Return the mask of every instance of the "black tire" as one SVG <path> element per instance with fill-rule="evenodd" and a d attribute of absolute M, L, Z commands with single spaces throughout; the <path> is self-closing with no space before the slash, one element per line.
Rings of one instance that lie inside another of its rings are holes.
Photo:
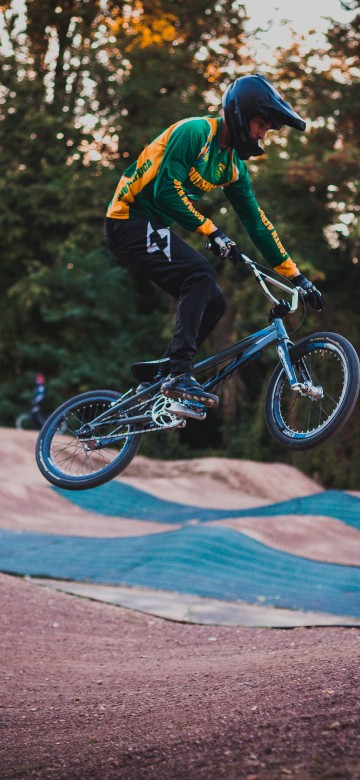
<path fill-rule="evenodd" d="M 120 398 L 121 394 L 108 390 L 100 390 L 83 393 L 67 401 L 52 413 L 45 423 L 38 437 L 36 448 L 36 458 L 38 467 L 45 478 L 54 485 L 71 490 L 80 490 L 95 487 L 109 481 L 126 468 L 138 452 L 141 440 L 141 434 L 130 434 L 133 429 L 124 415 L 121 419 L 117 417 L 103 423 L 98 434 L 80 436 L 78 432 L 80 427 L 92 421 L 100 414 L 111 408 L 111 403 Z M 105 439 L 120 434 L 125 437 L 110 443 Z"/>
<path fill-rule="evenodd" d="M 323 332 L 306 337 L 292 347 L 290 353 L 295 372 L 300 382 L 304 381 L 303 368 L 305 364 L 314 385 L 322 388 L 323 397 L 313 398 L 303 395 L 291 389 L 282 365 L 277 366 L 270 380 L 265 401 L 265 416 L 268 429 L 272 436 L 281 444 L 292 450 L 306 450 L 321 444 L 343 426 L 351 415 L 358 397 L 360 384 L 360 368 L 358 355 L 352 345 L 343 337 L 333 333 Z"/>

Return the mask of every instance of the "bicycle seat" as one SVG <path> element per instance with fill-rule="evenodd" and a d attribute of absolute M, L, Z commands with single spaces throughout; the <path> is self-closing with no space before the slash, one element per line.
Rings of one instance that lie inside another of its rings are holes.
<path fill-rule="evenodd" d="M 136 362 L 131 364 L 131 370 L 135 378 L 140 381 L 151 381 L 159 371 L 165 376 L 170 371 L 170 362 L 169 358 L 161 358 L 163 359 L 152 361 L 148 361 Z"/>

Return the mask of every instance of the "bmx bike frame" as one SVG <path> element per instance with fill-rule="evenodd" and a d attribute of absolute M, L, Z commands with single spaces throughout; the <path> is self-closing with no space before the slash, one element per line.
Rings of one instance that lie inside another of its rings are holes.
<path fill-rule="evenodd" d="M 275 345 L 281 363 L 290 386 L 294 391 L 304 390 L 305 384 L 299 383 L 290 358 L 289 350 L 293 343 L 290 339 L 282 320 L 284 314 L 294 312 L 298 307 L 300 290 L 296 287 L 290 287 L 276 278 L 270 276 L 263 271 L 259 270 L 255 262 L 243 254 L 241 263 L 247 264 L 260 286 L 263 293 L 269 302 L 275 305 L 270 315 L 271 322 L 269 326 L 256 332 L 211 356 L 195 364 L 194 371 L 197 376 L 212 368 L 218 369 L 215 374 L 208 378 L 202 384 L 205 390 L 210 390 L 221 387 L 237 372 L 239 368 L 257 359 L 262 351 Z M 149 402 L 159 391 L 163 380 L 158 380 L 145 389 L 135 393 L 131 390 L 112 403 L 111 413 L 107 410 L 98 416 L 90 423 L 82 427 L 81 432 L 91 433 L 102 421 L 109 423 L 109 417 L 113 420 L 117 418 L 117 413 L 124 414 L 131 409 L 145 401 Z M 131 414 L 126 417 L 130 425 L 142 425 L 150 422 L 149 414 Z M 269 282 L 290 296 L 290 302 L 279 301 L 268 288 Z M 312 383 L 304 365 L 304 378 L 309 387 Z M 228 364 L 222 368 L 217 368 L 224 362 Z"/>

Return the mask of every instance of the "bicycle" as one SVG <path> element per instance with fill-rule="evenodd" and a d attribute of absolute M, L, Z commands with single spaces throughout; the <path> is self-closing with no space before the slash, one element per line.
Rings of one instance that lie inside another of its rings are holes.
<path fill-rule="evenodd" d="M 45 422 L 45 418 L 42 414 L 42 408 L 46 391 L 46 380 L 44 375 L 38 373 L 35 377 L 35 382 L 33 390 L 33 395 L 31 405 L 31 409 L 27 412 L 23 412 L 16 417 L 15 424 L 16 429 L 29 430 L 40 430 Z"/>
<path fill-rule="evenodd" d="M 360 367 L 358 355 L 348 340 L 338 334 L 327 332 L 314 333 L 293 344 L 283 322 L 283 316 L 296 311 L 302 298 L 301 290 L 267 274 L 251 259 L 242 254 L 242 260 L 252 273 L 266 298 L 272 305 L 268 318 L 268 326 L 196 364 L 195 375 L 205 389 L 219 393 L 224 384 L 272 345 L 276 348 L 279 360 L 268 385 L 265 402 L 265 419 L 270 434 L 282 445 L 293 450 L 305 450 L 321 444 L 344 425 L 352 413 L 358 397 L 360 385 Z M 141 390 L 131 389 L 124 393 L 113 390 L 96 390 L 83 393 L 68 400 L 50 415 L 39 435 L 36 448 L 37 464 L 44 477 L 53 485 L 72 490 L 91 488 L 105 483 L 124 471 L 136 455 L 144 434 L 185 427 L 188 419 L 204 420 L 208 411 L 203 404 L 165 397 L 160 391 L 162 380 L 154 381 L 158 371 L 167 367 L 167 358 L 161 360 L 132 363 L 132 372 L 137 382 L 151 382 L 150 386 Z M 290 300 L 277 299 L 268 287 L 275 284 Z"/>
<path fill-rule="evenodd" d="M 21 430 L 40 430 L 45 420 L 46 419 L 39 416 L 35 417 L 31 412 L 24 412 L 17 416 L 15 422 L 15 428 Z"/>

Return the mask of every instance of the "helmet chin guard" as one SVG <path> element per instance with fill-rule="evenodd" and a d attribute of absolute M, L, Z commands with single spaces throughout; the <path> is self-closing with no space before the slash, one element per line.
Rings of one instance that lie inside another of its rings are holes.
<path fill-rule="evenodd" d="M 261 75 L 255 75 L 242 77 L 231 83 L 224 94 L 223 105 L 225 119 L 231 134 L 231 145 L 237 150 L 240 157 L 245 160 L 250 157 L 263 155 L 264 151 L 259 144 L 251 139 L 249 129 L 249 121 L 256 115 L 261 115 L 271 124 L 272 129 L 278 129 L 284 124 L 301 131 L 305 130 L 306 125 L 300 116 L 288 103 L 283 100 L 275 88 Z"/>

